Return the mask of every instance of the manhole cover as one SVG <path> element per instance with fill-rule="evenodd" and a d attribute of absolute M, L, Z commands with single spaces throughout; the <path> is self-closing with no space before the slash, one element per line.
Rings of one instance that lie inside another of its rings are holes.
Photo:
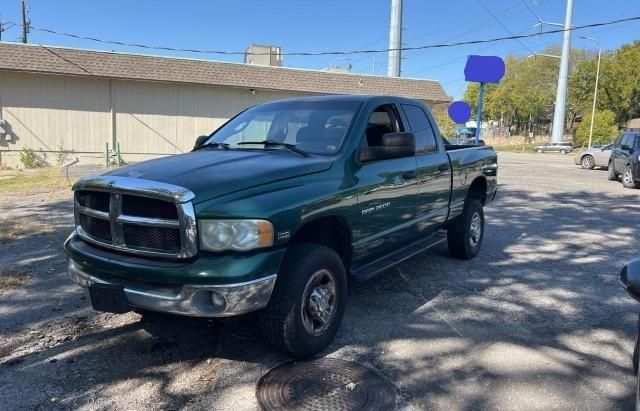
<path fill-rule="evenodd" d="M 320 411 L 355 410 L 387 410 L 395 408 L 396 398 L 395 389 L 372 370 L 352 362 L 329 358 L 285 363 L 273 369 L 263 376 L 258 383 L 256 395 L 261 408 L 268 410 L 278 410 L 287 409 Z"/>

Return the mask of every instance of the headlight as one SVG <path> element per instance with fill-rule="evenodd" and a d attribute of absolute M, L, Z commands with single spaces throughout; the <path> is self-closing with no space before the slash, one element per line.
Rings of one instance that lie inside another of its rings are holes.
<path fill-rule="evenodd" d="M 202 249 L 216 252 L 220 251 L 233 250 L 243 251 L 258 248 L 273 246 L 273 226 L 269 221 L 263 220 L 199 220 L 200 245 Z"/>

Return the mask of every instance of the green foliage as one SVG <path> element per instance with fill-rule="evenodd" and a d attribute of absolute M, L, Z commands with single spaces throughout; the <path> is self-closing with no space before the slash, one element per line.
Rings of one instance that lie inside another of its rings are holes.
<path fill-rule="evenodd" d="M 611 142 L 615 139 L 617 132 L 617 128 L 615 125 L 615 114 L 610 110 L 596 110 L 593 129 L 592 144 L 606 144 Z M 591 120 L 591 113 L 589 112 L 583 119 L 577 128 L 574 140 L 574 143 L 581 146 L 586 146 L 588 143 Z"/>
<path fill-rule="evenodd" d="M 445 107 L 435 107 L 432 111 L 437 123 L 439 129 L 442 135 L 447 138 L 452 138 L 456 135 L 455 131 L 457 125 L 450 119 Z"/>
<path fill-rule="evenodd" d="M 505 59 L 506 69 L 505 76 L 499 85 L 486 85 L 483 115 L 486 120 L 503 120 L 506 126 L 515 125 L 520 132 L 524 131 L 531 115 L 534 124 L 547 123 L 552 119 L 557 84 L 559 59 L 544 57 L 531 58 L 510 56 Z M 602 53 L 597 106 L 599 110 L 609 110 L 613 112 L 616 124 L 621 128 L 631 118 L 640 117 L 640 40 L 616 50 Z M 587 117 L 593 101 L 597 63 L 597 52 L 573 49 L 571 53 L 569 73 L 568 100 L 566 115 L 566 127 L 571 130 L 574 125 L 574 120 L 580 115 Z M 471 82 L 465 92 L 464 98 L 475 112 L 479 85 Z M 551 47 L 544 50 L 545 54 L 560 55 L 559 47 Z"/>
<path fill-rule="evenodd" d="M 25 168 L 31 169 L 36 168 L 41 168 L 47 165 L 45 157 L 43 154 L 39 154 L 35 151 L 29 147 L 25 147 L 20 153 L 19 160 Z"/>

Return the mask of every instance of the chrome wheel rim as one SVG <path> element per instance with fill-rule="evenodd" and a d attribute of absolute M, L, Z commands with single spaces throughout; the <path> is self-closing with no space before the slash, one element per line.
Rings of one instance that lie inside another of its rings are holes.
<path fill-rule="evenodd" d="M 633 183 L 633 181 L 630 169 L 627 169 L 624 174 L 623 178 L 626 184 L 629 185 Z"/>
<path fill-rule="evenodd" d="M 470 233 L 469 240 L 472 247 L 476 247 L 479 243 L 482 235 L 482 221 L 480 216 L 477 211 L 472 217 L 470 227 Z"/>
<path fill-rule="evenodd" d="M 585 157 L 583 160 L 583 166 L 586 168 L 591 168 L 592 166 L 592 161 L 591 157 Z"/>
<path fill-rule="evenodd" d="M 335 277 L 332 272 L 326 269 L 322 269 L 312 274 L 305 287 L 302 298 L 301 311 L 302 322 L 306 332 L 310 335 L 314 336 L 318 336 L 324 333 L 331 324 L 336 311 L 337 303 L 337 297 Z"/>

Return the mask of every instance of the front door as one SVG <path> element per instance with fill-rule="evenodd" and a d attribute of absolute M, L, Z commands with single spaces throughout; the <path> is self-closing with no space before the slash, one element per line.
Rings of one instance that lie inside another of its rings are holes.
<path fill-rule="evenodd" d="M 415 237 L 415 222 L 418 192 L 417 181 L 417 169 L 415 156 L 377 161 L 357 165 L 354 175 L 358 185 L 358 216 L 357 225 L 354 235 L 354 265 L 360 265 L 390 253 L 413 241 Z M 395 104 L 386 104 L 378 107 L 371 113 L 366 130 L 361 142 L 361 147 L 374 147 L 382 145 L 382 136 L 388 133 L 406 131 Z"/>

